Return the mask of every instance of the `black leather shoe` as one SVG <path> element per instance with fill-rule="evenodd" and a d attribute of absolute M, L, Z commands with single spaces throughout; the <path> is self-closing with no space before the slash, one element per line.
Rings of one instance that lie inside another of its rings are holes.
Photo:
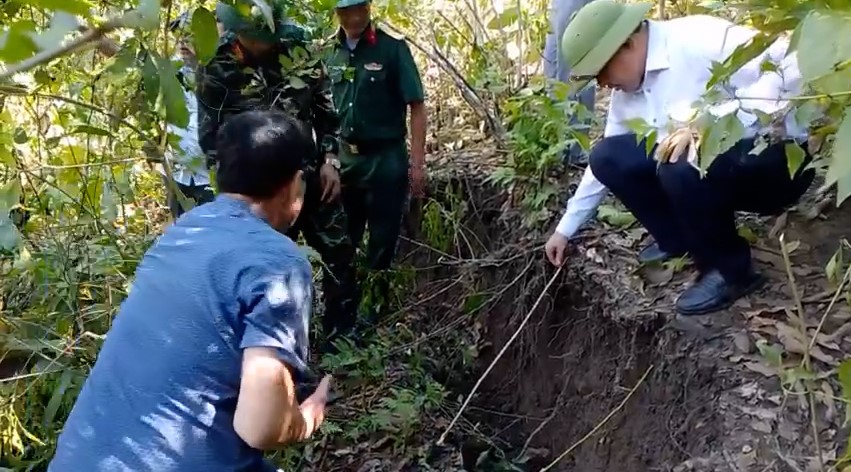
<path fill-rule="evenodd" d="M 715 269 L 702 275 L 694 284 L 681 294 L 676 303 L 677 311 L 682 315 L 686 316 L 706 314 L 722 310 L 729 307 L 738 299 L 754 291 L 764 282 L 764 278 L 759 274 L 753 272 L 740 283 L 730 283 Z"/>
<path fill-rule="evenodd" d="M 574 143 L 574 144 L 567 146 L 563 153 L 562 159 L 564 164 L 582 167 L 588 166 L 588 157 L 586 152 L 578 144 Z"/>
<path fill-rule="evenodd" d="M 679 257 L 684 254 L 672 254 L 662 250 L 656 242 L 654 242 L 640 251 L 638 255 L 638 261 L 643 264 L 663 262 L 674 257 Z"/>

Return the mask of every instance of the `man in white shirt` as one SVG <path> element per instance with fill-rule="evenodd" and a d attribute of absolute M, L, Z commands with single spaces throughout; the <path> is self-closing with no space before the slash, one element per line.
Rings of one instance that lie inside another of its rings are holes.
<path fill-rule="evenodd" d="M 215 197 L 206 165 L 206 158 L 199 145 L 197 128 L 198 122 L 197 105 L 194 80 L 197 61 L 189 36 L 189 15 L 185 13 L 168 26 L 178 37 L 177 47 L 179 59 L 183 62 L 178 78 L 182 85 L 184 98 L 189 114 L 189 124 L 185 129 L 170 124 L 166 127 L 170 134 L 177 136 L 179 141 L 166 152 L 167 164 L 171 166 L 173 182 L 169 182 L 164 168 L 160 169 L 166 188 L 168 205 L 172 215 L 175 219 L 190 209 L 185 207 L 178 196 L 175 187 L 195 206 L 212 201 Z"/>
<path fill-rule="evenodd" d="M 675 255 L 690 254 L 700 272 L 700 278 L 677 299 L 677 311 L 685 316 L 719 311 L 756 288 L 763 279 L 753 270 L 748 243 L 737 234 L 735 211 L 777 214 L 797 201 L 813 180 L 814 171 L 802 165 L 791 178 L 784 149 L 788 142 L 805 143 L 807 131 L 798 126 L 791 113 L 783 118 L 784 135 L 760 151 L 754 148 L 756 137 L 768 135 L 769 127 L 760 123 L 754 110 L 769 114 L 781 112 L 788 103 L 785 99 L 800 93 L 801 78 L 794 52 L 786 56 L 788 43 L 780 40 L 733 75 L 728 84 L 721 84 L 721 94 L 728 100 L 709 109 L 714 116 L 735 115 L 745 128 L 745 138 L 715 158 L 702 179 L 694 161 L 695 154 L 688 145 L 694 134 L 687 126 L 669 134 L 669 125 L 687 122 L 688 118 L 671 119 L 678 109 L 687 109 L 705 93 L 714 62 L 723 62 L 738 46 L 747 42 L 757 32 L 711 16 L 692 16 L 661 22 L 645 20 L 651 4 L 623 4 L 608 0 L 596 0 L 579 11 L 564 33 L 562 50 L 575 78 L 596 80 L 601 85 L 613 89 L 604 135 L 590 153 L 589 165 L 558 226 L 546 245 L 546 256 L 555 265 L 563 264 L 570 239 L 593 214 L 608 189 L 625 205 L 656 240 L 638 254 L 641 262 L 661 261 Z M 656 131 L 660 145 L 649 153 L 626 123 L 639 118 Z M 768 60 L 778 65 L 773 69 L 762 66 Z"/>
<path fill-rule="evenodd" d="M 546 36 L 543 57 L 544 75 L 549 79 L 566 83 L 570 81 L 570 67 L 560 50 L 560 40 L 572 16 L 582 7 L 587 4 L 590 0 L 550 0 L 549 18 L 550 30 Z M 596 87 L 590 86 L 579 92 L 572 99 L 578 100 L 588 111 L 593 112 L 594 108 Z M 577 143 L 568 147 L 565 151 L 565 161 L 569 163 L 579 163 L 582 157 L 583 151 Z M 579 129 L 588 127 L 588 123 L 580 123 L 574 115 L 570 117 L 571 124 Z"/>

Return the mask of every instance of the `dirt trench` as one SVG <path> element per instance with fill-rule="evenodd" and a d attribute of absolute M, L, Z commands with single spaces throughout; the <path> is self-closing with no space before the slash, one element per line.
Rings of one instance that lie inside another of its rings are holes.
<path fill-rule="evenodd" d="M 525 470 L 540 470 L 593 429 L 636 388 L 628 402 L 601 428 L 550 471 L 637 471 L 670 470 L 691 457 L 705 456 L 725 433 L 724 417 L 716 412 L 714 400 L 741 379 L 719 375 L 717 339 L 685 335 L 670 326 L 663 314 L 634 310 L 641 295 L 622 281 L 626 266 L 612 265 L 605 269 L 585 263 L 588 259 L 577 254 L 556 279 L 512 345 L 491 371 L 464 415 L 467 431 L 456 431 L 452 440 L 462 451 L 464 470 L 497 470 L 481 463 L 483 455 L 492 453 L 496 445 L 509 460 L 525 457 Z M 456 197 L 441 199 L 446 206 L 461 206 L 459 234 L 452 249 L 440 255 L 424 253 L 421 246 L 409 246 L 406 259 L 419 267 L 433 267 L 419 275 L 417 292 L 424 294 L 435 281 L 452 277 L 464 281 L 429 304 L 423 312 L 453 311 L 455 317 L 431 320 L 437 325 L 463 327 L 477 347 L 477 359 L 472 370 L 459 374 L 456 365 L 447 364 L 434 375 L 458 395 L 466 395 L 529 312 L 555 270 L 544 261 L 541 249 L 545 232 L 537 234 L 521 229 L 498 191 L 470 178 L 446 185 Z M 469 311 L 471 297 L 488 293 L 488 301 L 472 316 Z M 428 241 L 429 235 L 419 234 L 418 241 Z"/>
<path fill-rule="evenodd" d="M 702 355 L 692 342 L 663 327 L 661 320 L 612 320 L 592 280 L 580 281 L 568 275 L 554 294 L 550 310 L 543 310 L 533 322 L 523 342 L 509 351 L 488 381 L 477 404 L 515 416 L 482 418 L 509 443 L 515 457 L 525 455 L 531 471 L 545 466 L 590 432 L 620 404 L 634 387 L 636 392 L 596 435 L 583 442 L 552 470 L 586 472 L 668 470 L 692 456 L 705 454 L 723 430 L 711 406 L 716 394 L 728 387 L 713 360 Z M 511 312 L 495 310 L 487 315 L 486 338 L 493 346 L 482 355 L 481 364 L 493 360 L 497 346 L 503 346 L 513 331 L 514 320 Z M 583 285 L 588 288 L 578 294 L 575 288 Z"/>

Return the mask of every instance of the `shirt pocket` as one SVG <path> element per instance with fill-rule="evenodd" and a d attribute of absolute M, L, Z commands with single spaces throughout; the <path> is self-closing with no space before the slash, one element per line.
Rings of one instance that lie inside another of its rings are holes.
<path fill-rule="evenodd" d="M 364 85 L 369 86 L 379 86 L 384 87 L 386 83 L 387 79 L 387 71 L 384 69 L 375 71 L 373 70 L 365 70 L 364 79 Z"/>
<path fill-rule="evenodd" d="M 359 110 L 380 110 L 384 111 L 390 104 L 388 99 L 390 86 L 388 73 L 386 67 L 380 70 L 371 70 L 365 69 L 361 71 L 362 75 L 359 80 L 356 100 Z M 374 120 L 374 117 L 369 118 Z"/>

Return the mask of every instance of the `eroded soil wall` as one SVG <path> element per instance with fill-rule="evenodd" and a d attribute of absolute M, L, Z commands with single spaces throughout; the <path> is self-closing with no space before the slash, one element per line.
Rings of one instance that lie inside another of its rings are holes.
<path fill-rule="evenodd" d="M 510 348 L 487 377 L 464 417 L 490 440 L 485 442 L 458 431 L 453 439 L 462 446 L 468 471 L 484 449 L 499 445 L 510 458 L 526 455 L 528 470 L 539 470 L 586 435 L 620 404 L 646 372 L 650 371 L 621 411 L 552 470 L 589 472 L 667 470 L 694 455 L 702 455 L 724 431 L 713 405 L 716 393 L 730 387 L 718 370 L 711 346 L 665 327 L 661 317 L 631 316 L 629 299 L 639 296 L 626 287 L 609 285 L 602 276 L 583 265 L 584 258 L 575 257 L 555 280 Z M 545 262 L 541 248 L 545 234 L 521 230 L 514 216 L 504 211 L 504 200 L 482 183 L 457 180 L 448 185 L 442 203 L 460 220 L 453 245 L 440 256 L 410 245 L 406 256 L 419 267 L 432 267 L 417 277 L 418 292 L 423 293 L 438 279 L 455 278 L 456 284 L 425 305 L 428 313 L 452 311 L 454 316 L 440 322 L 455 330 L 467 329 L 478 353 L 473 369 L 458 375 L 459 366 L 445 365 L 435 374 L 457 394 L 465 396 L 528 314 L 555 270 Z M 418 241 L 429 241 L 430 234 L 419 234 Z M 469 310 L 473 297 L 479 303 Z"/>

